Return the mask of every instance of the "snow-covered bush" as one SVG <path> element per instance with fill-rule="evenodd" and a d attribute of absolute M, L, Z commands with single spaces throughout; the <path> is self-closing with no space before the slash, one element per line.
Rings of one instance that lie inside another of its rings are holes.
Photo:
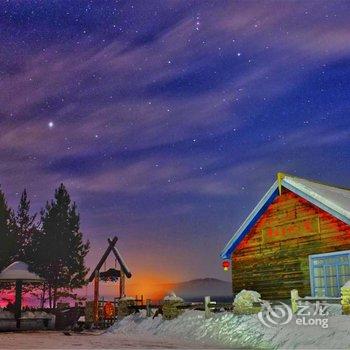
<path fill-rule="evenodd" d="M 247 314 L 256 313 L 260 311 L 260 306 L 254 306 L 254 303 L 261 301 L 261 296 L 258 292 L 250 290 L 245 290 L 245 289 L 241 291 L 236 295 L 233 303 L 234 307 L 234 312 L 240 314 Z"/>
<path fill-rule="evenodd" d="M 133 313 L 133 311 L 130 307 L 135 305 L 135 298 L 131 297 L 124 297 L 120 299 L 119 298 L 117 312 L 118 313 L 118 317 L 122 318 L 129 315 Z"/>
<path fill-rule="evenodd" d="M 184 313 L 182 309 L 177 307 L 183 305 L 184 300 L 176 295 L 173 291 L 168 296 L 164 297 L 163 305 L 162 307 L 163 315 L 163 319 L 170 320 L 176 318 L 181 314 Z"/>
<path fill-rule="evenodd" d="M 170 293 L 170 294 L 164 297 L 164 301 L 178 301 L 182 302 L 184 301 L 181 297 L 175 296 L 177 295 L 173 292 Z"/>
<path fill-rule="evenodd" d="M 347 281 L 341 289 L 341 293 L 342 299 L 341 301 L 343 314 L 348 315 L 350 315 L 350 281 Z"/>
<path fill-rule="evenodd" d="M 135 301 L 135 298 L 130 296 L 125 296 L 121 298 L 120 297 L 119 301 Z"/>
<path fill-rule="evenodd" d="M 350 280 L 348 280 L 344 285 L 343 287 L 350 287 Z"/>

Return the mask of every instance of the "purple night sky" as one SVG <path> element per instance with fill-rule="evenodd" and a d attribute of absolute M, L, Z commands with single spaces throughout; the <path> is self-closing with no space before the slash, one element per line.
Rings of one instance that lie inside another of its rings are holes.
<path fill-rule="evenodd" d="M 346 1 L 74 1 L 5 1 L 0 4 L 1 53 L 0 58 L 0 152 L 1 166 L 0 183 L 11 205 L 16 206 L 23 187 L 27 188 L 35 211 L 41 209 L 61 182 L 66 185 L 81 212 L 82 230 L 93 245 L 87 261 L 92 266 L 106 245 L 106 238 L 115 234 L 119 236 L 119 246 L 137 280 L 151 276 L 177 281 L 206 276 L 230 279 L 220 268 L 219 253 L 233 232 L 272 183 L 276 172 L 282 171 L 350 187 L 349 147 L 350 125 L 350 4 Z"/>

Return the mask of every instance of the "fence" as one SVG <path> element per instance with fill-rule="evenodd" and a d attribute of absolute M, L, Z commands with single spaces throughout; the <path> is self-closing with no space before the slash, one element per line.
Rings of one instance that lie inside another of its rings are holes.
<path fill-rule="evenodd" d="M 206 296 L 202 302 L 186 302 L 182 301 L 170 302 L 164 301 L 161 303 L 154 303 L 148 298 L 145 303 L 142 295 L 139 299 L 136 295 L 136 298 L 125 299 L 131 301 L 123 305 L 124 309 L 122 309 L 119 298 L 115 298 L 112 302 L 114 307 L 114 314 L 110 317 L 105 317 L 104 310 L 106 303 L 112 303 L 102 299 L 99 302 L 100 317 L 99 318 L 98 326 L 103 328 L 113 324 L 118 317 L 123 317 L 127 315 L 140 312 L 145 309 L 147 317 L 155 317 L 161 314 L 165 320 L 175 318 L 185 310 L 198 310 L 203 311 L 206 318 L 212 317 L 212 313 L 224 311 L 234 311 L 234 306 L 232 302 L 218 302 L 211 300 L 210 296 Z M 342 296 L 339 298 L 317 297 L 300 297 L 297 290 L 292 290 L 290 302 L 293 313 L 297 313 L 298 309 L 306 302 L 311 303 L 319 302 L 327 304 L 342 304 L 343 314 L 350 314 L 350 288 L 342 287 Z M 251 311 L 247 309 L 247 314 L 256 313 L 260 309 L 263 304 L 262 302 L 254 302 L 251 307 Z M 278 301 L 273 301 L 269 303 L 273 305 L 278 303 Z"/>
<path fill-rule="evenodd" d="M 297 313 L 299 308 L 302 304 L 307 302 L 310 303 L 318 302 L 324 304 L 342 304 L 342 313 L 348 315 L 350 314 L 350 287 L 345 286 L 341 288 L 341 297 L 305 297 L 303 298 L 299 296 L 298 290 L 294 289 L 291 292 L 291 308 L 293 313 Z"/>
<path fill-rule="evenodd" d="M 127 302 L 121 305 L 121 298 L 115 298 L 111 301 L 101 298 L 98 303 L 99 317 L 97 323 L 94 323 L 92 315 L 92 302 L 87 302 L 85 309 L 85 320 L 84 318 L 85 325 L 90 326 L 94 325 L 100 328 L 105 328 L 113 324 L 117 318 L 123 317 L 129 314 L 137 313 L 145 309 L 147 317 L 154 317 L 161 315 L 166 319 L 171 319 L 177 317 L 183 310 L 196 310 L 205 311 L 206 317 L 209 317 L 212 312 L 217 312 L 223 309 L 227 311 L 233 309 L 232 302 L 225 302 L 227 303 L 211 301 L 210 297 L 205 297 L 204 302 L 181 302 L 170 305 L 170 307 L 165 308 L 166 302 L 158 303 L 154 303 L 148 298 L 145 302 L 142 295 L 140 298 L 134 298 L 126 299 Z M 110 314 L 106 315 L 106 305 L 112 305 L 111 312 Z"/>

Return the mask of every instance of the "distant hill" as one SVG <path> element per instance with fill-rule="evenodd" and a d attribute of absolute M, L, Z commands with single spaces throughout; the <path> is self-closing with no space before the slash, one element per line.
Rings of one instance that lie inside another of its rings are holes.
<path fill-rule="evenodd" d="M 173 291 L 176 295 L 181 297 L 185 299 L 200 299 L 205 297 L 203 296 L 222 297 L 232 297 L 232 286 L 230 282 L 228 282 L 213 278 L 204 278 L 202 279 L 196 279 L 184 282 L 177 283 L 167 284 L 163 286 L 165 291 L 169 292 Z"/>
<path fill-rule="evenodd" d="M 202 278 L 200 279 L 195 279 L 188 281 L 175 283 L 157 284 L 152 284 L 147 286 L 148 288 L 146 292 L 142 287 L 142 285 L 127 284 L 127 292 L 129 296 L 139 295 L 137 296 L 143 295 L 145 299 L 149 298 L 153 301 L 157 301 L 161 300 L 172 292 L 181 297 L 187 301 L 202 301 L 205 296 L 209 296 L 216 301 L 232 301 L 232 284 L 229 282 L 214 278 Z M 103 289 L 103 283 L 100 289 L 100 296 L 109 299 L 114 298 L 118 293 L 114 294 L 116 289 L 113 290 L 113 294 L 110 294 L 111 288 L 107 291 Z M 93 296 L 92 294 L 87 294 L 88 300 L 92 300 Z"/>

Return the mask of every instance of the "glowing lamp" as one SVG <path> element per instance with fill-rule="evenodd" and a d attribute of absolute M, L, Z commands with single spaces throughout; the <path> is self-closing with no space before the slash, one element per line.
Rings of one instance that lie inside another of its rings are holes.
<path fill-rule="evenodd" d="M 115 313 L 115 309 L 113 304 L 110 302 L 106 302 L 103 308 L 104 316 L 106 319 L 110 319 L 114 317 Z"/>
<path fill-rule="evenodd" d="M 224 270 L 224 271 L 228 271 L 228 270 L 230 266 L 230 262 L 228 261 L 224 261 L 222 262 L 222 266 Z"/>

